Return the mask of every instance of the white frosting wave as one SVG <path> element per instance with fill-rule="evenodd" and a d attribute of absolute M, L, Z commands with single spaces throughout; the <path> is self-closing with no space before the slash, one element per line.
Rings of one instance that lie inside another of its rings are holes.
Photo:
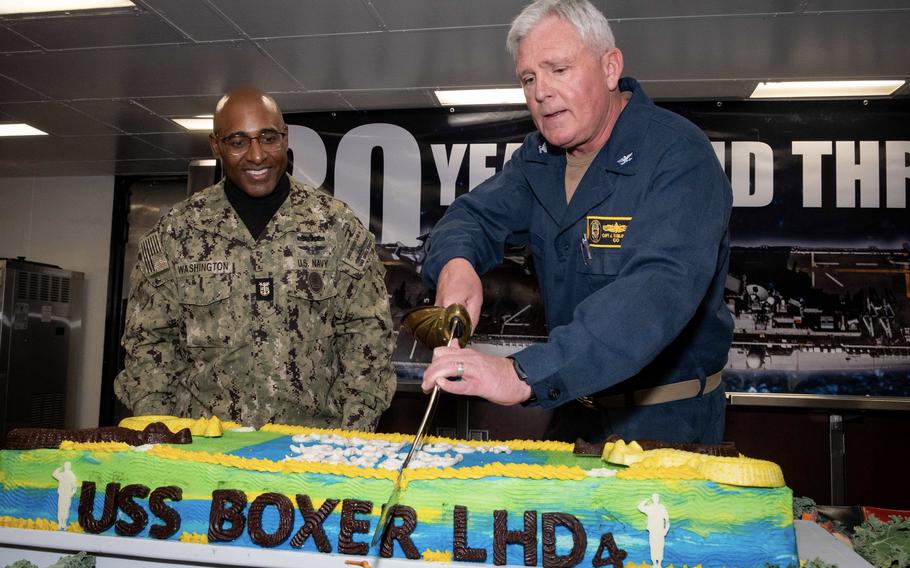
<path fill-rule="evenodd" d="M 379 439 L 348 438 L 332 434 L 310 433 L 292 436 L 293 443 L 289 448 L 292 454 L 284 456 L 286 460 L 339 464 L 395 470 L 400 468 L 410 447 L 410 442 L 395 442 Z M 425 444 L 412 458 L 408 468 L 440 468 L 453 466 L 461 462 L 466 454 L 478 453 L 505 454 L 511 453 L 512 449 L 504 445 L 474 446 L 457 443 L 441 442 L 430 444 Z"/>

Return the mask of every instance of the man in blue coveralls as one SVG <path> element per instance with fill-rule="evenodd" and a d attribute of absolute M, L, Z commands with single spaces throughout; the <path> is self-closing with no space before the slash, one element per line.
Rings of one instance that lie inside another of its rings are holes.
<path fill-rule="evenodd" d="M 653 105 L 634 78 L 621 77 L 624 62 L 605 17 L 586 0 L 539 0 L 525 8 L 514 21 L 506 41 L 536 127 L 500 173 L 456 200 L 430 234 L 424 271 L 426 282 L 436 287 L 436 305 L 465 304 L 473 321 L 478 321 L 483 300 L 479 275 L 502 262 L 504 243 L 527 242 L 532 252 L 545 307 L 550 338 L 504 358 L 456 347 L 438 348 L 422 379 L 425 392 L 436 383 L 450 393 L 478 396 L 502 405 L 529 404 L 556 409 L 547 438 L 599 442 L 612 433 L 627 439 L 717 443 L 723 436 L 725 400 L 720 378 L 732 337 L 732 318 L 722 299 L 729 258 L 728 222 L 733 198 L 729 183 L 706 136 L 686 119 Z"/>

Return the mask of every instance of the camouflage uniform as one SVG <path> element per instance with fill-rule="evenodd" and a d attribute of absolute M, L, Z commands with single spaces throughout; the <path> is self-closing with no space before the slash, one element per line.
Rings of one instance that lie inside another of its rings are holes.
<path fill-rule="evenodd" d="M 372 237 L 344 203 L 292 179 L 290 194 L 256 242 L 225 197 L 223 182 L 208 188 L 175 206 L 140 243 L 138 262 L 133 274 L 123 345 L 127 354 L 125 368 L 115 380 L 115 394 L 136 414 L 171 414 L 189 417 L 215 415 L 258 427 L 267 422 L 372 430 L 391 401 L 396 381 L 391 361 L 392 329 L 382 266 L 376 255 Z"/>

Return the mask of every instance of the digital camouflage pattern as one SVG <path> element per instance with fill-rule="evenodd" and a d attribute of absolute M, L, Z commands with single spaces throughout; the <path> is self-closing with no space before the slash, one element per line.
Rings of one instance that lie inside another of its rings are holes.
<path fill-rule="evenodd" d="M 175 206 L 140 243 L 138 262 L 133 274 L 123 345 L 126 353 L 125 369 L 117 376 L 114 389 L 119 399 L 137 415 L 217 416 L 257 427 L 270 422 L 374 431 L 380 415 L 390 404 L 396 380 L 390 358 L 393 347 L 392 326 L 382 268 L 371 235 L 343 202 L 292 179 L 291 192 L 256 242 L 224 195 L 223 182 L 205 189 Z"/>

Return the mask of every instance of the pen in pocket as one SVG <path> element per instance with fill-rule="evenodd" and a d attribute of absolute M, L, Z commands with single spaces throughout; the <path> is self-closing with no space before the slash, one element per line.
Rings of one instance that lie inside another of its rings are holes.
<path fill-rule="evenodd" d="M 580 243 L 583 261 L 587 266 L 589 263 L 589 261 L 593 259 L 588 241 L 585 235 L 583 233 Z"/>

